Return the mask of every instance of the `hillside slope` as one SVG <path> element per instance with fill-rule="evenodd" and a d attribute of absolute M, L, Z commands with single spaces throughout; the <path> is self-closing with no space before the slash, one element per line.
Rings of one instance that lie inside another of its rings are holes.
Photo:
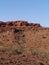
<path fill-rule="evenodd" d="M 5 22 L 1 22 L 0 20 L 0 65 L 49 65 L 49 28 L 45 28 L 43 27 L 39 24 L 29 23 L 26 21 L 17 21 Z"/>

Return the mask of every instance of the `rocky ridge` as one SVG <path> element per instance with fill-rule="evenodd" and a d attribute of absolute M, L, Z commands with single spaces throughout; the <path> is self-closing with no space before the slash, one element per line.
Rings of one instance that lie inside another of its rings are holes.
<path fill-rule="evenodd" d="M 1 22 L 0 20 L 0 65 L 49 65 L 49 28 L 42 27 L 40 24 L 33 23 L 29 23 L 26 21 L 13 21 Z"/>
<path fill-rule="evenodd" d="M 0 27 L 12 26 L 36 26 L 40 27 L 40 24 L 29 23 L 26 21 L 10 21 L 4 22 L 0 21 Z"/>

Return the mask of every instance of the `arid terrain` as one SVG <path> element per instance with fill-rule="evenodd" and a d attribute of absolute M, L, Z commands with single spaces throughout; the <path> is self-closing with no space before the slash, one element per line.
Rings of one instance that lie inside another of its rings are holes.
<path fill-rule="evenodd" d="M 0 20 L 0 65 L 49 65 L 49 28 L 44 27 L 39 24 L 33 23 L 29 23 L 26 21 L 15 21 L 1 22 Z"/>

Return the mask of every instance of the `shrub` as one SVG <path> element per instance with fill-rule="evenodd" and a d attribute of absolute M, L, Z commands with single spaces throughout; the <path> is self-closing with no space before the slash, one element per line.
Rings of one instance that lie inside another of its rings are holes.
<path fill-rule="evenodd" d="M 16 55 L 19 54 L 17 55 L 22 54 L 22 51 L 16 48 L 11 49 L 11 52 L 8 54 L 15 55 Z"/>
<path fill-rule="evenodd" d="M 14 33 L 18 33 L 18 34 L 22 33 L 22 30 L 14 29 Z"/>
<path fill-rule="evenodd" d="M 6 50 L 7 49 L 3 46 L 0 46 L 0 52 L 5 52 Z"/>
<path fill-rule="evenodd" d="M 22 54 L 22 52 L 16 49 L 12 52 L 15 54 Z"/>
<path fill-rule="evenodd" d="M 39 65 L 45 65 L 43 63 L 39 62 Z"/>

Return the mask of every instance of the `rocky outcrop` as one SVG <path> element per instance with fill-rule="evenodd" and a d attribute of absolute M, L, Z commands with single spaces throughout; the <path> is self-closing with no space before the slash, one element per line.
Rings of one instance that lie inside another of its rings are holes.
<path fill-rule="evenodd" d="M 40 27 L 40 24 L 29 23 L 26 21 L 14 21 L 2 22 L 0 20 L 0 27 L 4 27 L 9 26 L 7 27 L 12 26 L 35 26 Z"/>

